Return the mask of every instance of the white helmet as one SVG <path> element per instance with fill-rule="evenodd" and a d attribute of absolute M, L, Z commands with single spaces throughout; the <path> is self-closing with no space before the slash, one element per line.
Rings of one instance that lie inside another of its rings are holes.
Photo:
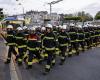
<path fill-rule="evenodd" d="M 35 31 L 37 29 L 35 27 L 31 27 L 30 30 Z"/>
<path fill-rule="evenodd" d="M 66 29 L 66 27 L 68 26 L 64 25 L 60 28 L 62 29 Z"/>
<path fill-rule="evenodd" d="M 70 26 L 75 26 L 75 24 L 71 23 Z"/>
<path fill-rule="evenodd" d="M 61 24 L 60 26 L 59 24 L 58 28 L 62 28 Z"/>
<path fill-rule="evenodd" d="M 45 27 L 49 28 L 53 28 L 51 24 L 47 24 L 47 26 Z"/>
<path fill-rule="evenodd" d="M 95 27 L 97 27 L 97 25 L 92 26 Z"/>
<path fill-rule="evenodd" d="M 79 25 L 76 27 L 81 28 L 82 28 L 82 25 Z"/>
<path fill-rule="evenodd" d="M 46 30 L 46 28 L 44 27 L 42 27 L 41 30 Z"/>
<path fill-rule="evenodd" d="M 88 25 L 84 25 L 83 27 L 88 27 Z"/>
<path fill-rule="evenodd" d="M 13 26 L 12 25 L 8 25 L 7 28 L 9 28 L 13 29 Z"/>
<path fill-rule="evenodd" d="M 24 30 L 27 29 L 27 26 L 24 26 L 23 28 Z"/>
<path fill-rule="evenodd" d="M 37 28 L 41 28 L 41 26 L 37 26 Z"/>
<path fill-rule="evenodd" d="M 24 30 L 20 27 L 18 27 L 17 30 L 19 31 Z"/>

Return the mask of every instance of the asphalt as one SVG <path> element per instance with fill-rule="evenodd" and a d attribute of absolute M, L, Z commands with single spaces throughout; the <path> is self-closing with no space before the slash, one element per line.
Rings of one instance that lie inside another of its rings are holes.
<path fill-rule="evenodd" d="M 18 67 L 16 63 L 15 65 L 16 71 L 19 78 L 17 79 L 22 80 L 100 80 L 100 48 L 98 47 L 95 48 L 91 49 L 82 53 L 78 56 L 74 56 L 71 58 L 67 58 L 65 64 L 62 66 L 59 65 L 59 59 L 57 59 L 57 61 L 56 65 L 51 71 L 48 75 L 45 76 L 43 75 L 42 74 L 44 66 L 45 65 L 33 64 L 33 69 L 31 70 L 27 70 L 25 69 L 26 67 L 24 63 L 23 66 Z M 0 41 L 0 80 L 11 80 L 10 68 L 9 65 L 5 65 L 4 62 L 4 61 L 6 57 L 5 55 L 7 54 L 5 45 L 1 42 L 3 42 L 1 38 Z"/>
<path fill-rule="evenodd" d="M 3 40 L 4 39 L 0 38 L 0 80 L 11 80 L 10 73 L 10 66 L 9 65 L 5 65 L 4 62 L 6 58 L 6 48 L 3 42 Z"/>

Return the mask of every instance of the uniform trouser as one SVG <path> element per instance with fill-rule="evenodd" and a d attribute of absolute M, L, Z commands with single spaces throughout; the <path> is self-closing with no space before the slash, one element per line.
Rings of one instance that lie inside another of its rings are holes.
<path fill-rule="evenodd" d="M 78 49 L 79 47 L 79 43 L 77 42 L 71 42 L 71 46 L 69 50 L 70 53 L 74 48 L 76 51 L 76 53 L 79 53 Z"/>
<path fill-rule="evenodd" d="M 22 48 L 24 49 L 23 54 L 24 54 L 23 58 L 25 61 L 28 57 L 27 52 L 27 47 Z"/>
<path fill-rule="evenodd" d="M 34 51 L 30 50 L 29 49 L 29 53 L 28 56 L 29 54 L 28 61 L 28 65 L 32 65 L 32 62 L 33 58 L 37 58 L 39 61 L 41 58 L 39 51 L 35 50 Z"/>
<path fill-rule="evenodd" d="M 12 52 L 16 57 L 17 53 L 15 50 L 15 47 L 13 46 L 9 46 L 8 53 L 8 60 L 12 60 L 11 59 Z"/>
<path fill-rule="evenodd" d="M 61 62 L 65 61 L 66 57 L 66 53 L 67 47 L 65 46 L 60 46 L 59 48 L 61 51 L 61 55 L 60 53 L 61 57 Z"/>
<path fill-rule="evenodd" d="M 79 43 L 81 46 L 84 51 L 85 44 L 84 41 L 80 41 Z"/>
<path fill-rule="evenodd" d="M 84 40 L 86 41 L 86 45 L 89 49 L 91 45 L 91 40 L 89 39 Z"/>
<path fill-rule="evenodd" d="M 55 53 L 54 52 L 56 51 L 52 50 L 46 50 L 47 55 L 48 53 L 47 61 L 46 59 L 47 63 L 45 67 L 45 71 L 48 72 L 49 72 L 52 66 L 52 62 L 55 60 Z"/>
<path fill-rule="evenodd" d="M 97 37 L 95 37 L 94 42 L 97 47 L 99 40 L 99 38 Z"/>
<path fill-rule="evenodd" d="M 20 63 L 22 63 L 23 58 L 24 54 L 24 48 L 18 48 L 18 54 L 19 52 L 18 61 Z"/>

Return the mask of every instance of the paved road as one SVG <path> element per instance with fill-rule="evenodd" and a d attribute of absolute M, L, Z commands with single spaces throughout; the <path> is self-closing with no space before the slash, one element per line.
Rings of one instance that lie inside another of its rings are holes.
<path fill-rule="evenodd" d="M 17 73 L 19 77 L 19 80 L 100 80 L 100 49 L 98 46 L 97 48 L 91 49 L 80 54 L 80 56 L 75 56 L 71 58 L 67 58 L 65 65 L 61 66 L 58 65 L 59 61 L 58 60 L 56 65 L 48 75 L 44 76 L 42 75 L 43 65 L 40 66 L 39 64 L 35 64 L 34 63 L 33 68 L 32 70 L 28 70 L 24 69 L 27 67 L 24 65 L 20 67 L 17 66 L 17 64 L 15 65 Z M 0 80 L 10 80 L 10 75 L 11 77 L 10 72 L 9 65 L 5 65 L 3 62 L 3 57 L 5 57 L 4 53 L 5 54 L 6 53 L 5 49 L 6 49 L 4 44 L 2 43 L 0 43 Z M 4 78 L 7 76 L 7 79 Z"/>
<path fill-rule="evenodd" d="M 3 40 L 4 39 L 0 38 L 0 80 L 11 80 L 10 75 L 10 66 L 8 65 L 6 65 L 4 64 L 5 58 L 6 53 L 5 55 L 6 52 L 6 49 L 4 43 L 3 45 Z"/>

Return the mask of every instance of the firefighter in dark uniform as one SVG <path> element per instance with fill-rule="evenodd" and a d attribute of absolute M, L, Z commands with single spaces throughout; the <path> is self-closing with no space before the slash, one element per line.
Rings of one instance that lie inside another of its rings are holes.
<path fill-rule="evenodd" d="M 87 49 L 89 49 L 91 46 L 90 37 L 91 37 L 89 28 L 87 27 L 82 28 L 84 29 L 85 37 L 85 41 Z"/>
<path fill-rule="evenodd" d="M 98 26 L 97 25 L 98 35 L 98 46 L 100 43 L 100 27 Z"/>
<path fill-rule="evenodd" d="M 93 26 L 87 28 L 89 28 L 90 38 L 89 42 L 90 40 L 90 47 L 96 46 L 95 45 L 95 34 Z"/>
<path fill-rule="evenodd" d="M 8 25 L 7 28 L 7 35 L 5 39 L 6 39 L 7 43 L 6 43 L 8 47 L 9 45 L 8 53 L 8 57 L 5 63 L 7 64 L 10 63 L 11 59 L 12 52 L 15 56 L 17 56 L 17 52 L 15 50 L 15 34 L 13 30 L 13 26 L 12 25 Z"/>
<path fill-rule="evenodd" d="M 45 72 L 43 74 L 45 75 L 46 74 L 51 70 L 52 64 L 55 63 L 55 54 L 56 40 L 55 35 L 52 30 L 52 25 L 51 24 L 47 24 L 46 28 L 46 32 L 44 36 L 43 37 L 43 49 L 44 47 L 45 51 L 48 55 L 47 60 L 46 59 L 47 63 L 45 67 Z M 52 62 L 53 62 L 54 63 L 52 63 Z"/>
<path fill-rule="evenodd" d="M 71 57 L 72 55 L 72 50 L 75 49 L 76 53 L 74 54 L 79 55 L 79 49 L 78 51 L 79 46 L 78 41 L 77 41 L 79 36 L 78 36 L 76 27 L 73 25 L 70 26 L 69 34 L 71 41 L 70 40 L 71 44 L 71 47 L 70 45 L 68 57 Z"/>
<path fill-rule="evenodd" d="M 95 46 L 97 46 L 99 41 L 99 30 L 97 26 L 95 25 L 94 29 L 95 35 Z"/>
<path fill-rule="evenodd" d="M 58 36 L 59 48 L 61 52 L 60 54 L 61 58 L 60 66 L 61 65 L 63 65 L 64 61 L 65 63 L 67 49 L 70 42 L 70 39 L 67 32 L 66 31 L 66 25 L 63 25 L 60 32 Z"/>
<path fill-rule="evenodd" d="M 23 58 L 24 54 L 24 50 L 26 47 L 24 39 L 25 37 L 22 31 L 23 29 L 20 27 L 18 27 L 17 30 L 17 32 L 15 36 L 16 40 L 16 46 L 18 49 L 18 54 L 19 52 L 18 59 L 18 65 L 22 65 Z"/>
<path fill-rule="evenodd" d="M 25 26 L 23 27 L 23 31 L 24 37 L 25 35 L 24 42 L 26 44 L 23 44 L 27 46 L 25 48 L 24 46 L 24 57 L 23 58 L 25 63 L 27 58 L 28 58 L 27 51 L 27 47 L 28 36 L 29 34 L 27 26 Z"/>
<path fill-rule="evenodd" d="M 28 36 L 28 41 L 27 45 L 29 54 L 28 55 L 28 61 L 27 66 L 28 64 L 27 69 L 31 69 L 32 68 L 33 60 L 40 59 L 41 59 L 41 57 L 39 53 L 37 51 L 37 46 L 38 46 L 37 42 L 39 39 L 38 35 L 35 33 L 35 29 L 36 28 L 32 27 L 30 28 L 30 32 Z"/>
<path fill-rule="evenodd" d="M 81 46 L 83 52 L 85 49 L 85 37 L 84 32 L 81 25 L 79 25 L 77 29 L 78 30 L 78 34 L 79 38 L 78 36 L 79 39 L 78 40 L 79 46 Z"/>

